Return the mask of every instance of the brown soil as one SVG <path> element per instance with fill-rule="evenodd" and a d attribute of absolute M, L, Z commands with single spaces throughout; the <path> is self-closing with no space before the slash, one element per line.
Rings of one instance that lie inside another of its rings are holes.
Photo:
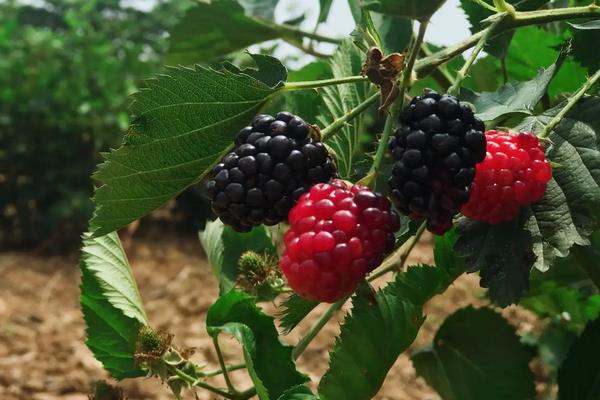
<path fill-rule="evenodd" d="M 0 399 L 55 400 L 85 400 L 94 381 L 109 378 L 84 344 L 84 325 L 78 303 L 79 272 L 76 255 L 44 257 L 25 253 L 11 252 L 0 254 L 0 379 Z M 205 313 L 217 295 L 217 285 L 199 243 L 194 236 L 162 232 L 138 234 L 129 247 L 128 253 L 149 317 L 155 328 L 164 329 L 174 334 L 176 346 L 197 348 L 193 360 L 210 368 L 217 368 L 217 360 L 205 330 Z M 475 275 L 464 275 L 443 294 L 430 301 L 425 308 L 427 319 L 411 350 L 430 342 L 437 328 L 448 314 L 469 304 L 480 305 L 486 304 Z M 401 355 L 389 374 L 376 399 L 405 400 L 436 400 L 440 398 L 415 373 L 407 353 Z M 345 312 L 339 312 L 331 323 L 327 325 L 299 360 L 299 369 L 310 375 L 313 388 L 327 367 L 329 351 Z M 119 383 L 129 399 L 172 399 L 169 390 L 156 379 L 137 379 Z M 520 309 L 513 307 L 504 312 L 523 331 L 531 330 L 535 321 Z M 323 307 L 319 307 L 291 334 L 283 339 L 293 344 L 314 323 Z M 240 350 L 236 342 L 228 338 L 222 338 L 221 342 L 226 358 L 232 362 L 240 361 Z M 430 245 L 424 244 L 417 248 L 410 263 L 431 262 Z M 233 383 L 240 389 L 250 384 L 245 371 L 232 372 Z M 199 389 L 197 395 L 199 399 L 217 399 Z M 277 308 L 272 303 L 264 306 L 270 314 Z M 194 395 L 188 392 L 184 398 L 193 399 Z M 217 379 L 214 384 L 224 384 Z"/>

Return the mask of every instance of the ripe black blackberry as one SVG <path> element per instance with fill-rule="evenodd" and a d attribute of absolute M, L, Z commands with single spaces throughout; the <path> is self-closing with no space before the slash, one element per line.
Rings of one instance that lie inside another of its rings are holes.
<path fill-rule="evenodd" d="M 287 112 L 280 112 L 274 117 L 267 115 L 259 115 L 254 118 L 250 126 L 243 128 L 235 137 L 235 149 L 224 157 L 213 169 L 206 187 L 213 211 L 226 224 L 241 232 L 249 231 L 252 227 L 260 224 L 273 225 L 286 220 L 288 213 L 300 195 L 307 191 L 315 183 L 326 182 L 336 175 L 336 168 L 325 147 L 318 139 L 310 135 L 310 126 L 300 118 Z"/>
<path fill-rule="evenodd" d="M 422 96 L 417 96 L 401 111 L 400 124 L 390 142 L 389 147 L 395 162 L 389 182 L 396 207 L 402 212 L 416 219 L 427 218 L 427 229 L 436 234 L 442 234 L 451 228 L 453 217 L 469 199 L 469 189 L 475 173 L 475 164 L 483 160 L 486 154 L 485 126 L 482 121 L 476 118 L 471 108 L 453 96 L 447 94 L 441 95 L 433 91 L 428 91 Z"/>

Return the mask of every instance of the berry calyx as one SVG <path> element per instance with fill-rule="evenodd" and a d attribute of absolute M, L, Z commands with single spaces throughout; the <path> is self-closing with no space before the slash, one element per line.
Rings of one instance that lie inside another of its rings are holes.
<path fill-rule="evenodd" d="M 428 91 L 422 96 L 416 96 L 401 112 L 399 126 L 389 144 L 390 151 L 395 162 L 389 182 L 393 201 L 399 211 L 416 219 L 426 218 L 428 231 L 441 235 L 451 228 L 453 218 L 469 198 L 469 189 L 475 173 L 475 165 L 485 157 L 485 139 L 483 122 L 475 117 L 473 111 L 466 103 L 462 103 L 455 97 L 447 94 L 441 95 L 433 91 Z"/>
<path fill-rule="evenodd" d="M 552 178 L 552 170 L 538 139 L 534 134 L 528 132 L 516 134 L 494 131 L 487 131 L 486 135 L 487 141 L 487 151 L 485 159 L 476 166 L 475 178 L 471 186 L 471 195 L 468 203 L 463 206 L 462 213 L 469 218 L 494 224 L 514 219 L 519 213 L 522 207 L 540 200 L 544 196 L 547 183 Z"/>
<path fill-rule="evenodd" d="M 336 175 L 336 168 L 323 143 L 317 138 L 310 135 L 310 126 L 300 118 L 288 112 L 280 112 L 274 117 L 267 115 L 259 115 L 254 118 L 252 124 L 242 129 L 236 136 L 234 150 L 228 154 L 214 167 L 206 186 L 212 209 L 223 222 L 238 231 L 245 232 L 260 224 L 273 225 L 286 220 L 289 211 L 299 196 L 308 190 L 315 183 L 328 181 Z"/>
<path fill-rule="evenodd" d="M 373 192 L 365 186 L 348 184 L 340 180 L 334 180 L 329 183 L 320 183 L 313 186 L 310 191 L 302 195 L 289 215 L 290 228 L 284 235 L 285 250 L 280 261 L 281 270 L 286 277 L 291 288 L 300 295 L 308 299 L 324 302 L 333 302 L 354 291 L 357 285 L 365 276 L 382 262 L 385 254 L 393 250 L 395 241 L 394 232 L 399 229 L 399 220 L 397 214 L 390 210 L 391 204 L 383 195 Z"/>

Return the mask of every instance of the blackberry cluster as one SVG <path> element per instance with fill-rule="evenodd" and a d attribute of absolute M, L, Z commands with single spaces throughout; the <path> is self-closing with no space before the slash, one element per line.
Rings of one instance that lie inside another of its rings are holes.
<path fill-rule="evenodd" d="M 305 298 L 317 301 L 332 302 L 355 290 L 358 283 L 371 271 L 381 263 L 385 255 L 393 250 L 395 241 L 394 232 L 400 228 L 398 215 L 390 209 L 391 203 L 387 198 L 361 185 L 352 185 L 340 180 L 333 180 L 329 183 L 315 184 L 308 193 L 303 194 L 289 214 L 290 229 L 284 235 L 285 250 L 280 262 L 280 267 L 292 289 Z"/>
<path fill-rule="evenodd" d="M 280 112 L 274 117 L 262 114 L 255 117 L 251 125 L 243 128 L 235 137 L 235 149 L 224 157 L 214 168 L 206 187 L 213 211 L 224 223 L 241 232 L 249 231 L 253 226 L 262 224 L 273 225 L 286 220 L 289 211 L 297 199 L 315 183 L 328 181 L 336 175 L 336 168 L 325 147 L 322 142 L 310 136 L 310 126 L 300 118 L 288 112 Z"/>
<path fill-rule="evenodd" d="M 522 208 L 543 198 L 547 184 L 552 176 L 551 166 L 538 139 L 533 133 L 527 132 L 512 134 L 507 132 L 489 131 L 486 133 L 487 143 L 487 153 L 483 162 L 477 164 L 475 178 L 471 186 L 471 195 L 469 201 L 462 207 L 462 213 L 469 218 L 494 224 L 511 220 L 517 216 Z"/>
<path fill-rule="evenodd" d="M 451 228 L 453 217 L 469 199 L 469 188 L 475 174 L 475 165 L 484 159 L 486 152 L 485 126 L 482 121 L 476 118 L 471 108 L 453 96 L 447 94 L 441 95 L 432 90 L 412 99 L 411 103 L 402 110 L 400 117 L 400 124 L 389 144 L 389 148 L 395 162 L 389 182 L 396 207 L 402 212 L 416 219 L 427 218 L 427 229 L 436 234 L 442 234 Z"/>

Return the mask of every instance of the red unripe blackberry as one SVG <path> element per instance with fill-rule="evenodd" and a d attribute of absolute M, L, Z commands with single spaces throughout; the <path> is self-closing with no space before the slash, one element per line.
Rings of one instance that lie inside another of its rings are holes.
<path fill-rule="evenodd" d="M 389 209 L 391 205 L 387 198 L 361 185 L 351 185 L 339 180 L 334 180 L 329 183 L 320 183 L 313 186 L 308 193 L 303 194 L 289 214 L 290 229 L 284 235 L 285 250 L 280 262 L 281 270 L 286 277 L 291 288 L 300 295 L 308 299 L 324 302 L 333 302 L 355 290 L 356 286 L 367 274 L 381 263 L 385 254 L 393 250 L 395 241 L 394 232 L 399 229 L 399 220 L 397 214 Z"/>
<path fill-rule="evenodd" d="M 475 173 L 474 165 L 485 157 L 485 139 L 483 122 L 476 118 L 470 107 L 453 96 L 445 94 L 441 95 L 433 91 L 428 91 L 422 96 L 416 96 L 401 112 L 399 126 L 389 144 L 390 151 L 395 162 L 389 182 L 393 201 L 399 211 L 416 219 L 427 218 L 427 229 L 436 234 L 442 234 L 451 228 L 454 215 L 458 213 L 469 197 L 469 188 Z"/>
<path fill-rule="evenodd" d="M 223 222 L 238 231 L 247 232 L 254 226 L 262 224 L 273 225 L 286 220 L 289 211 L 299 196 L 308 190 L 315 183 L 328 181 L 336 175 L 336 168 L 325 147 L 318 138 L 311 136 L 309 125 L 300 118 L 287 112 L 280 112 L 274 117 L 267 115 L 259 115 L 254 118 L 252 124 L 242 129 L 235 138 L 236 147 L 215 166 L 206 185 L 207 193 L 211 203 L 211 208 Z"/>
<path fill-rule="evenodd" d="M 533 133 L 510 134 L 505 132 L 490 131 L 486 133 L 487 142 L 485 159 L 476 166 L 475 178 L 471 186 L 471 193 L 469 201 L 462 209 L 462 213 L 469 218 L 494 224 L 513 219 L 518 215 L 522 207 L 540 200 L 544 195 L 547 183 L 552 178 L 552 170 L 538 139 Z"/>

